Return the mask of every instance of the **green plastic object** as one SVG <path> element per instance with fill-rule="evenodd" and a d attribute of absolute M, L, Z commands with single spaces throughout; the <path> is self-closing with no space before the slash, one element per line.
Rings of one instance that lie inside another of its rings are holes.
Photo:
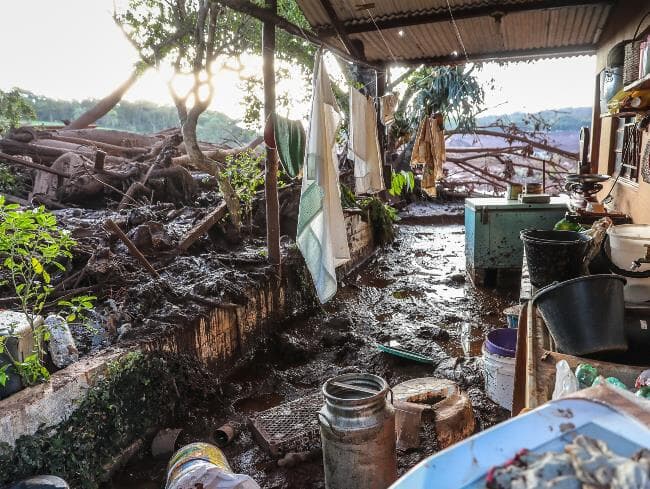
<path fill-rule="evenodd" d="M 586 363 L 581 363 L 576 367 L 575 373 L 576 377 L 579 382 L 581 388 L 585 388 L 593 385 L 598 376 L 598 370 L 590 364 Z"/>
<path fill-rule="evenodd" d="M 572 231 L 581 232 L 583 229 L 581 225 L 574 223 L 570 221 L 565 218 L 563 218 L 554 225 L 554 230 L 558 231 Z"/>
<path fill-rule="evenodd" d="M 392 346 L 384 344 L 376 344 L 377 348 L 381 351 L 398 357 L 410 360 L 421 363 L 432 365 L 436 362 L 433 359 L 424 355 L 401 348 L 396 346 Z"/>
<path fill-rule="evenodd" d="M 618 378 L 614 377 L 608 377 L 605 379 L 605 383 L 606 382 L 617 387 L 627 390 L 627 386 L 621 381 Z M 600 384 L 601 382 L 602 376 L 598 376 L 594 381 L 592 385 L 595 386 Z"/>
<path fill-rule="evenodd" d="M 650 387 L 642 387 L 636 391 L 636 396 L 641 397 L 646 399 L 650 399 Z"/>

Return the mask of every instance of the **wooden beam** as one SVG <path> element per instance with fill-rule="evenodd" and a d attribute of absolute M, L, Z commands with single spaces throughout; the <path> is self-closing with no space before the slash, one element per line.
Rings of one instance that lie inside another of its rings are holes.
<path fill-rule="evenodd" d="M 505 51 L 485 53 L 468 53 L 468 59 L 460 55 L 448 55 L 424 58 L 419 58 L 395 61 L 395 66 L 415 66 L 424 65 L 428 66 L 449 65 L 456 65 L 468 62 L 509 61 L 527 61 L 535 59 L 539 59 L 575 55 L 591 55 L 595 54 L 597 49 L 595 45 L 590 44 L 586 45 L 581 45 L 519 50 Z"/>
<path fill-rule="evenodd" d="M 338 37 L 350 55 L 360 59 L 365 59 L 365 56 L 357 50 L 355 44 L 351 42 L 341 21 L 331 3 L 330 0 L 319 0 L 328 17 Z"/>
<path fill-rule="evenodd" d="M 187 232 L 179 246 L 181 250 L 185 251 L 208 231 L 228 213 L 226 203 L 222 202 L 203 219 L 188 232 Z"/>
<path fill-rule="evenodd" d="M 351 62 L 361 64 L 373 68 L 377 68 L 378 64 L 355 58 L 338 47 L 323 39 L 309 29 L 300 27 L 267 8 L 257 6 L 248 0 L 214 0 L 219 3 L 228 7 L 236 11 L 255 18 L 263 22 L 271 23 L 278 27 L 295 36 L 303 38 L 310 42 L 326 48 L 338 56 Z"/>
<path fill-rule="evenodd" d="M 488 5 L 477 4 L 477 6 L 452 9 L 453 17 L 456 21 L 460 20 L 494 16 L 498 17 L 510 14 L 533 11 L 585 6 L 601 4 L 608 5 L 615 4 L 615 0 L 537 0 L 524 3 L 504 4 L 498 1 Z M 377 29 L 381 30 L 444 22 L 449 22 L 451 19 L 449 10 L 445 8 L 440 8 L 424 12 L 398 14 L 382 18 L 375 17 L 374 21 L 360 21 L 352 20 L 343 22 L 343 26 L 347 34 L 356 34 L 376 31 Z M 334 26 L 315 27 L 316 32 L 323 37 L 332 37 L 337 34 Z"/>
<path fill-rule="evenodd" d="M 266 152 L 265 177 L 265 191 L 268 261 L 279 268 L 281 262 L 278 184 L 277 178 L 278 170 L 278 156 L 275 147 L 267 147 Z M 275 82 L 275 48 L 276 44 L 275 31 L 275 23 L 264 20 L 262 38 L 264 97 L 264 110 L 268 139 L 275 141 L 274 126 L 276 99 Z M 277 11 L 277 0 L 266 0 L 265 4 L 275 15 Z"/>

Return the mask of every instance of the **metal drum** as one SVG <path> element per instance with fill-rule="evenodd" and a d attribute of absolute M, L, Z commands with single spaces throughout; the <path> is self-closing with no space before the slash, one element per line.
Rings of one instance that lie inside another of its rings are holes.
<path fill-rule="evenodd" d="M 325 474 L 325 485 L 327 489 L 387 489 L 397 478 L 397 470 L 395 424 L 395 413 L 391 402 L 387 402 L 387 395 L 390 390 L 386 381 L 380 377 L 370 374 L 360 373 L 351 373 L 331 378 L 322 387 L 325 403 L 319 413 L 320 428 Z"/>

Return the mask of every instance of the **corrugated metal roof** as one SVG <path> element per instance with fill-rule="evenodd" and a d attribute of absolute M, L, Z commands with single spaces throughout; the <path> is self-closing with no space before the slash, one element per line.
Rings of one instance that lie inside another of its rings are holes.
<path fill-rule="evenodd" d="M 453 12 L 457 14 L 456 24 L 469 58 L 481 59 L 502 58 L 508 59 L 517 58 L 517 52 L 526 52 L 522 57 L 536 57 L 530 50 L 539 50 L 539 56 L 582 54 L 594 49 L 611 9 L 609 2 L 573 2 L 575 5 L 524 11 L 527 4 L 533 7 L 543 4 L 538 0 L 515 0 L 498 2 L 481 0 L 449 0 Z M 428 59 L 434 62 L 438 59 L 449 61 L 451 53 L 458 53 L 460 61 L 464 59 L 462 47 L 451 19 L 447 19 L 448 9 L 446 0 L 375 0 L 370 10 L 357 7 L 370 0 L 329 0 L 351 38 L 363 41 L 367 61 L 397 61 Z M 296 0 L 312 27 L 331 42 L 337 42 L 330 20 L 320 0 Z M 437 20 L 433 23 L 406 22 L 414 25 L 382 28 L 380 33 L 374 26 L 375 22 L 383 27 L 395 25 L 397 21 L 430 14 Z M 490 16 L 489 12 L 501 12 L 509 6 L 514 10 L 503 15 Z M 477 8 L 487 14 L 480 16 L 468 15 Z"/>

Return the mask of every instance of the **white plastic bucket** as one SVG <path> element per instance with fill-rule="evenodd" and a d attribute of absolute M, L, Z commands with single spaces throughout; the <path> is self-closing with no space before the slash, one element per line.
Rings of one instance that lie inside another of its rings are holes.
<path fill-rule="evenodd" d="M 612 262 L 618 267 L 624 270 L 630 270 L 634 260 L 645 257 L 647 248 L 643 245 L 650 244 L 650 225 L 642 224 L 625 224 L 611 227 L 608 231 L 610 241 L 611 255 Z M 650 301 L 650 278 L 632 278 L 626 277 L 627 283 L 624 289 L 624 297 L 626 302 L 643 302 Z M 646 271 L 650 270 L 650 264 L 644 264 L 640 267 L 633 271 Z"/>
<path fill-rule="evenodd" d="M 486 395 L 492 400 L 507 410 L 512 410 L 515 368 L 515 358 L 502 356 L 490 353 L 486 349 L 484 344 L 482 350 L 483 358 Z"/>

